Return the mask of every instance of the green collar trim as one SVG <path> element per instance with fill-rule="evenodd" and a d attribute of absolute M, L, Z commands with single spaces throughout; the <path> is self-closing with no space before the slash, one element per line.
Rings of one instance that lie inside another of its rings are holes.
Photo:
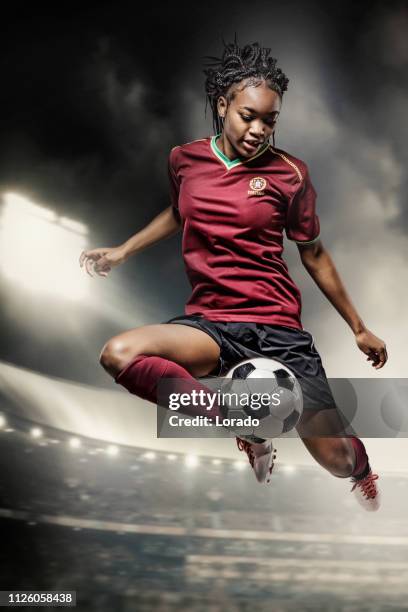
<path fill-rule="evenodd" d="M 211 142 L 210 140 L 211 147 L 214 153 L 222 162 L 226 166 L 227 170 L 229 170 L 234 167 L 241 164 L 245 163 L 259 156 L 264 153 L 264 151 L 268 149 L 270 143 L 265 143 L 257 153 L 253 157 L 249 158 L 242 158 L 238 157 L 231 161 L 217 146 L 216 142 L 221 135 L 221 133 L 211 136 Z"/>

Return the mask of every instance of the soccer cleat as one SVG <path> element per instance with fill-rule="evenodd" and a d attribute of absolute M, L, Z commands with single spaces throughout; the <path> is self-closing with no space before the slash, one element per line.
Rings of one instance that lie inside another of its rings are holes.
<path fill-rule="evenodd" d="M 363 478 L 359 480 L 355 478 L 352 478 L 353 486 L 351 490 L 354 494 L 359 504 L 368 511 L 377 511 L 380 506 L 380 494 L 377 486 L 375 482 L 379 477 L 377 474 L 373 474 L 370 467 L 368 474 Z"/>
<path fill-rule="evenodd" d="M 256 478 L 259 483 L 269 483 L 276 456 L 276 451 L 271 440 L 266 440 L 261 443 L 250 442 L 241 438 L 236 437 L 237 446 L 240 451 L 245 451 L 247 454 L 249 462 L 254 471 Z"/>

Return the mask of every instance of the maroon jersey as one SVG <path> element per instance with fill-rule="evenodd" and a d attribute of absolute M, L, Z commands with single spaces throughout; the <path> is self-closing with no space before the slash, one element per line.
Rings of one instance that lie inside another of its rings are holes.
<path fill-rule="evenodd" d="M 311 243 L 319 238 L 319 220 L 315 210 L 316 193 L 310 180 L 306 163 L 266 143 L 252 158 L 229 160 L 217 147 L 218 135 L 174 147 L 169 154 L 169 171 L 171 203 L 177 209 L 183 224 L 182 250 L 186 271 L 192 287 L 192 293 L 185 307 L 185 314 L 199 314 L 212 321 L 243 321 L 282 325 L 301 329 L 301 298 L 299 290 L 289 275 L 287 266 L 282 257 L 284 229 L 288 238 L 299 243 Z"/>

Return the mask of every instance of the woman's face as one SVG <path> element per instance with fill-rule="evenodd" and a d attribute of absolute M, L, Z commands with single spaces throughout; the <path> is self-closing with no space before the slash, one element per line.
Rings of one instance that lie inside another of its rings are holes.
<path fill-rule="evenodd" d="M 257 86 L 249 86 L 242 88 L 246 81 L 233 86 L 235 93 L 233 99 L 228 103 L 226 98 L 222 95 L 218 100 L 218 114 L 224 118 L 223 134 L 237 154 L 237 157 L 251 157 L 255 155 L 260 146 L 266 142 L 273 133 L 281 106 L 281 99 L 278 93 L 270 89 L 264 80 Z"/>

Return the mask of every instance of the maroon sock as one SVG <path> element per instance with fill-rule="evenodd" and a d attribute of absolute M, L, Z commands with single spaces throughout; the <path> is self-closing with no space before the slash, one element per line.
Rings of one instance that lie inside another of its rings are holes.
<path fill-rule="evenodd" d="M 115 382 L 125 387 L 129 392 L 158 405 L 158 391 L 157 386 L 160 379 L 165 378 L 171 379 L 166 390 L 166 396 L 173 392 L 182 393 L 189 393 L 193 390 L 214 394 L 216 390 L 211 390 L 196 379 L 184 368 L 176 363 L 158 356 L 139 355 L 119 372 L 115 378 Z M 223 417 L 216 400 L 210 410 L 201 402 L 197 405 L 182 406 L 178 412 L 192 416 L 206 416 L 210 418 Z M 163 404 L 165 408 L 169 408 L 168 404 Z"/>
<path fill-rule="evenodd" d="M 355 462 L 355 466 L 351 476 L 355 478 L 360 479 L 364 478 L 368 474 L 369 468 L 369 463 L 367 454 L 363 442 L 357 437 L 351 437 L 350 439 L 354 449 L 356 461 Z"/>

